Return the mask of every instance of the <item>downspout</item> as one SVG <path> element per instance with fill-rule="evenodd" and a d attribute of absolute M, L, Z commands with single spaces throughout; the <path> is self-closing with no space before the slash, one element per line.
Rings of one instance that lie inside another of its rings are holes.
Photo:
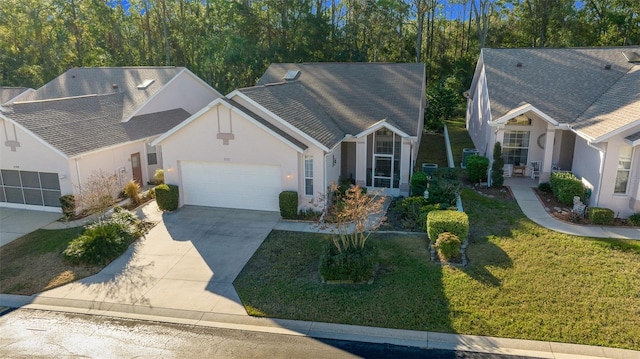
<path fill-rule="evenodd" d="M 604 158 L 603 158 L 600 164 L 599 173 L 599 178 L 598 185 L 595 189 L 595 193 L 592 194 L 593 197 L 595 194 L 595 199 L 594 206 L 591 207 L 597 207 L 599 202 L 599 195 L 602 184 L 604 168 Z M 593 145 L 590 141 L 586 141 L 587 145 L 592 148 L 602 153 L 606 156 L 606 151 L 604 151 L 600 148 Z"/>
<path fill-rule="evenodd" d="M 80 174 L 80 171 L 78 159 L 77 157 L 75 160 L 74 158 L 75 164 L 76 172 L 78 187 L 79 193 L 83 192 L 82 191 L 82 186 Z"/>
<path fill-rule="evenodd" d="M 327 185 L 328 180 L 327 177 L 328 168 L 327 167 L 327 158 L 329 154 L 328 153 L 323 156 L 323 188 L 325 192 L 326 190 L 324 197 L 324 210 L 326 210 L 329 199 L 330 194 Z"/>

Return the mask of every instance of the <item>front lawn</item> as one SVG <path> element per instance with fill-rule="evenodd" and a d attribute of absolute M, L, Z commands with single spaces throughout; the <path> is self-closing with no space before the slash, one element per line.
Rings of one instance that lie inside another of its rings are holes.
<path fill-rule="evenodd" d="M 640 350 L 640 242 L 631 240 L 591 239 L 555 233 L 539 226 L 525 218 L 514 201 L 499 200 L 486 198 L 470 190 L 464 190 L 463 198 L 471 223 L 471 244 L 467 251 L 471 263 L 467 268 L 443 267 L 430 262 L 426 247 L 426 235 L 406 235 L 376 234 L 370 240 L 379 248 L 381 256 L 379 273 L 373 285 L 344 286 L 322 285 L 317 270 L 322 244 L 329 239 L 324 235 L 274 231 L 265 241 L 236 280 L 234 284 L 250 315 L 372 326 L 588 344 Z"/>
<path fill-rule="evenodd" d="M 71 240 L 79 235 L 85 229 L 82 227 L 57 230 L 49 230 L 39 229 L 1 247 L 0 252 L 0 293 L 9 294 L 31 295 L 98 273 L 103 267 L 72 266 L 65 260 L 61 254 Z"/>

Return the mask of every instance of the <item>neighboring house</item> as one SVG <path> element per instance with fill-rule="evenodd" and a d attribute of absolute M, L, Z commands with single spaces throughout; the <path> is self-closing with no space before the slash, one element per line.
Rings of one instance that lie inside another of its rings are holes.
<path fill-rule="evenodd" d="M 133 179 L 144 185 L 151 180 L 156 169 L 162 167 L 161 148 L 149 145 L 152 140 L 181 122 L 221 95 L 184 67 L 131 67 L 127 68 L 73 68 L 37 90 L 31 90 L 3 104 L 0 110 L 0 134 L 2 141 L 0 148 L 0 206 L 60 211 L 59 196 L 67 194 L 79 194 L 83 185 L 92 174 L 99 171 L 115 175 L 120 186 Z"/>
<path fill-rule="evenodd" d="M 25 96 L 34 90 L 30 88 L 20 87 L 4 87 L 0 86 L 0 106 L 16 101 Z"/>
<path fill-rule="evenodd" d="M 467 127 L 474 144 L 481 154 L 491 158 L 495 141 L 502 143 L 506 173 L 517 167 L 524 170 L 526 175 L 538 176 L 540 182 L 548 181 L 552 171 L 572 171 L 592 192 L 588 205 L 609 208 L 622 218 L 640 210 L 640 46 L 626 47 L 549 49 L 482 49 L 472 83 L 467 95 Z M 539 166 L 539 171 L 530 172 Z"/>
<path fill-rule="evenodd" d="M 323 197 L 331 183 L 345 179 L 371 189 L 380 189 L 392 195 L 409 194 L 409 184 L 423 129 L 423 116 L 425 104 L 425 68 L 422 64 L 338 63 L 308 63 L 304 64 L 272 64 L 258 82 L 257 86 L 233 91 L 225 98 L 216 99 L 205 108 L 153 142 L 163 148 L 166 182 L 180 187 L 180 206 L 185 204 L 278 211 L 278 194 L 284 190 L 298 191 L 300 208 L 310 208 Z"/>

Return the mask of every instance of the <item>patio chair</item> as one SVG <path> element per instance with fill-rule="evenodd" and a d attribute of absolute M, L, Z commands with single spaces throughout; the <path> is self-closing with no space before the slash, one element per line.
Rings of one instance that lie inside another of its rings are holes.
<path fill-rule="evenodd" d="M 531 167 L 531 171 L 530 174 L 532 179 L 535 179 L 539 177 L 541 168 L 542 166 L 542 161 L 532 161 L 530 167 Z"/>

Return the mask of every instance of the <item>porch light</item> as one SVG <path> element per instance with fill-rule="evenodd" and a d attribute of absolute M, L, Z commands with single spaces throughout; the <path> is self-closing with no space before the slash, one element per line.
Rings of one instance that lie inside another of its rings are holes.
<path fill-rule="evenodd" d="M 293 172 L 289 171 L 286 176 L 286 177 L 288 180 L 292 179 L 293 175 L 292 177 L 292 173 Z"/>

